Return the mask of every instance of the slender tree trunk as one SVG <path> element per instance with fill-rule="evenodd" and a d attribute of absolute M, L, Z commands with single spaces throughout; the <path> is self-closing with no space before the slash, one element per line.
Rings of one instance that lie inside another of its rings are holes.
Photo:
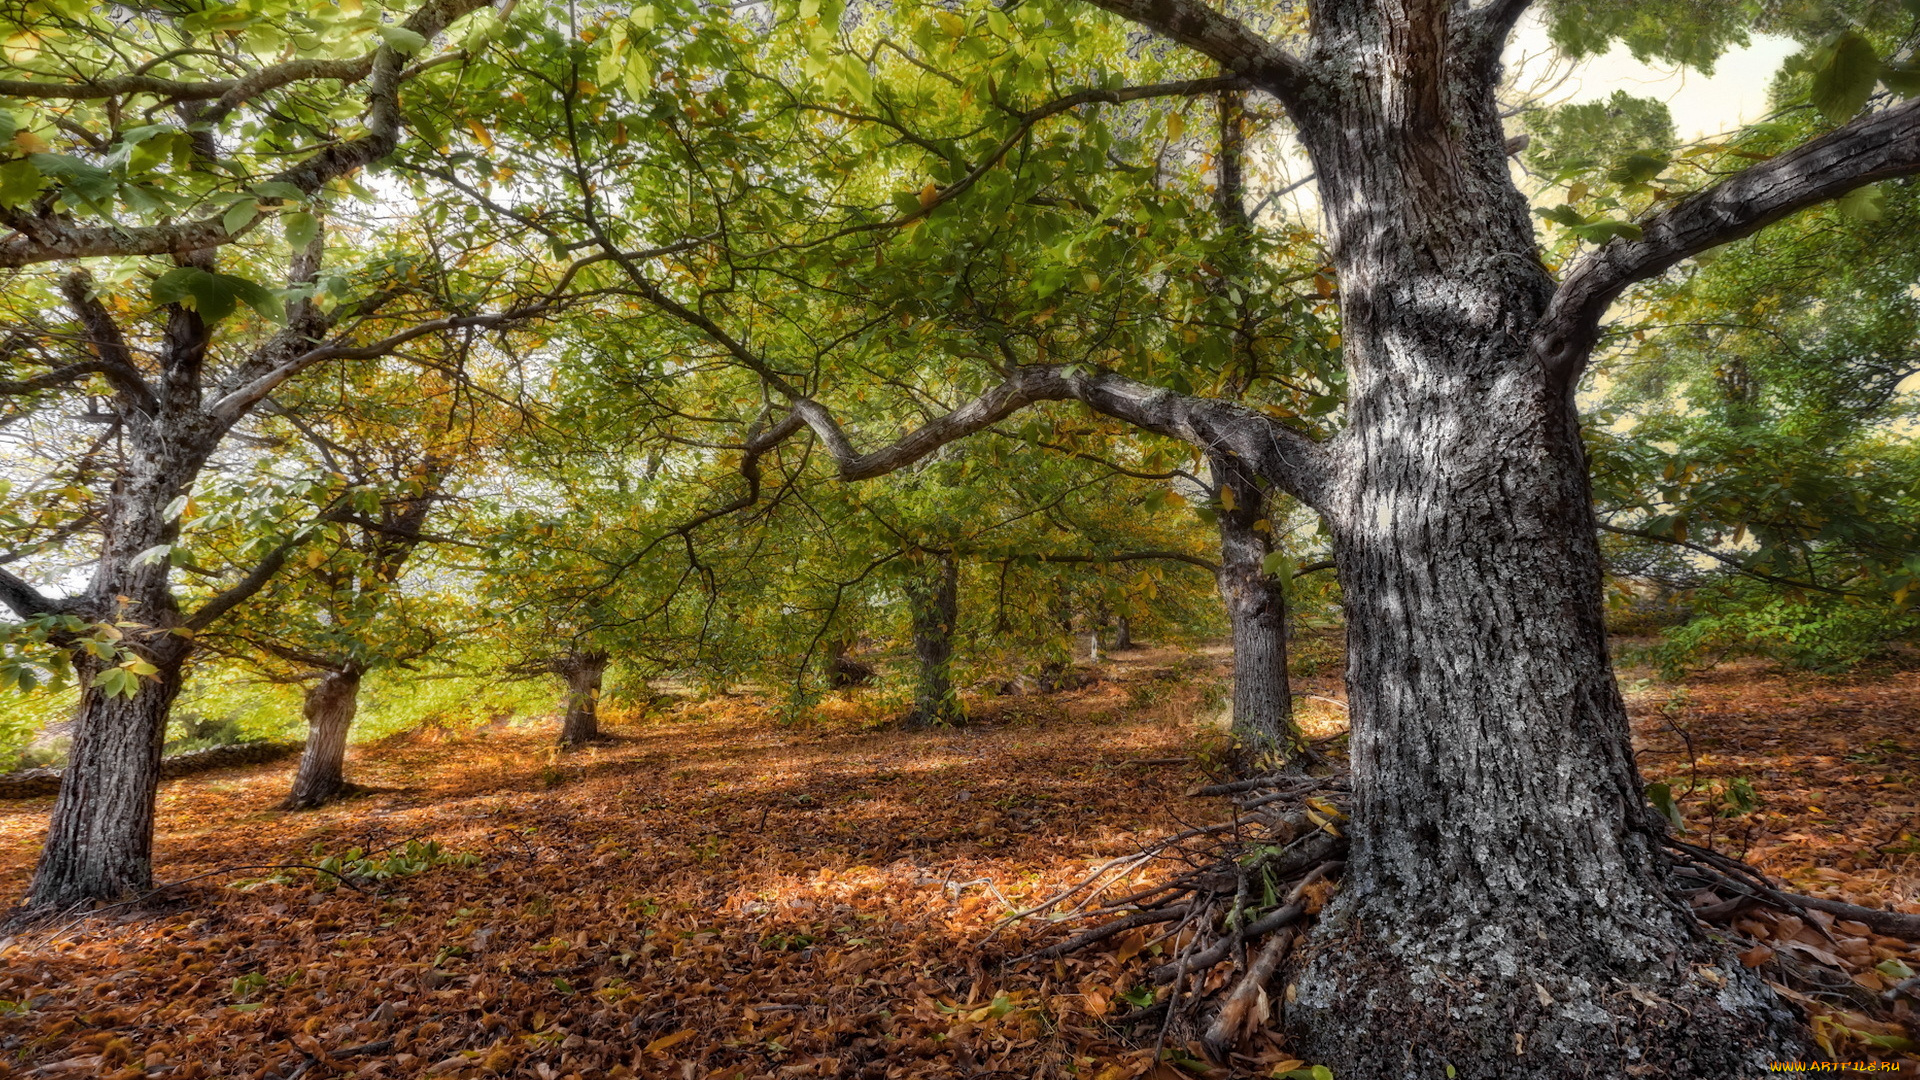
<path fill-rule="evenodd" d="M 953 555 L 928 555 L 927 573 L 907 587 L 911 611 L 913 646 L 917 667 L 917 681 L 913 707 L 903 723 L 909 729 L 954 725 L 964 721 L 964 713 L 952 679 L 953 634 L 958 620 L 958 563 Z"/>
<path fill-rule="evenodd" d="M 356 666 L 328 673 L 306 690 L 303 712 L 308 722 L 308 736 L 290 794 L 281 805 L 283 809 L 296 810 L 317 808 L 339 796 L 347 787 L 344 775 L 344 761 L 349 731 L 356 712 L 361 673 Z"/>
<path fill-rule="evenodd" d="M 1133 649 L 1135 645 L 1132 637 L 1130 620 L 1127 613 L 1123 612 L 1115 616 L 1114 623 L 1114 629 L 1110 646 L 1110 652 L 1116 653 Z"/>
<path fill-rule="evenodd" d="M 144 679 L 134 697 L 109 696 L 89 687 L 82 692 L 67 766 L 28 898 L 29 906 L 60 910 L 88 901 L 117 899 L 144 893 L 152 887 L 151 850 L 160 759 L 171 706 L 181 687 L 184 650 L 170 650 L 174 655 L 156 658 L 157 681 Z M 84 683 L 99 671 L 98 664 L 79 664 L 75 670 Z"/>
<path fill-rule="evenodd" d="M 1339 276 L 1351 417 L 1327 506 L 1345 599 L 1354 801 L 1351 855 L 1340 898 L 1322 916 L 1288 997 L 1297 1053 L 1347 1077 L 1546 1078 L 1656 1076 L 1721 1080 L 1765 1073 L 1767 1060 L 1808 1056 L 1794 1017 L 1762 981 L 1705 938 L 1671 889 L 1658 845 L 1662 826 L 1646 807 L 1603 634 L 1601 576 L 1579 427 L 1571 404 L 1528 357 L 1528 341 L 1554 286 L 1538 260 L 1527 206 L 1509 179 L 1501 127 L 1483 70 L 1444 53 L 1441 16 L 1390 16 L 1369 0 L 1327 0 L 1315 12 L 1327 55 L 1365 56 L 1296 112 L 1317 167 Z"/>
<path fill-rule="evenodd" d="M 571 748 L 586 744 L 599 737 L 597 706 L 609 657 L 604 651 L 572 654 L 555 667 L 567 682 L 567 706 L 559 741 L 561 746 Z"/>
<path fill-rule="evenodd" d="M 1288 673 L 1286 584 L 1269 574 L 1264 561 L 1274 548 L 1266 497 L 1256 479 L 1229 461 L 1215 459 L 1211 465 L 1214 485 L 1226 491 L 1218 523 L 1221 551 L 1218 587 L 1230 619 L 1234 660 L 1231 732 L 1244 770 L 1255 773 L 1293 759 L 1304 742 L 1293 721 Z"/>
<path fill-rule="evenodd" d="M 1037 690 L 1042 693 L 1053 693 L 1074 688 L 1074 623 L 1072 597 L 1065 583 L 1061 582 L 1058 586 L 1056 597 L 1055 620 L 1065 651 L 1042 663 L 1037 680 Z"/>

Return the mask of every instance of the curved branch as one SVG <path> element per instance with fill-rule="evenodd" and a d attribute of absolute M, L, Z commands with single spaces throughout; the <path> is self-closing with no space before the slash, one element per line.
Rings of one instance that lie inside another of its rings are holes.
<path fill-rule="evenodd" d="M 1869 182 L 1920 173 L 1920 102 L 1920 97 L 1855 120 L 1839 129 L 1751 167 L 1682 202 L 1644 224 L 1640 240 L 1615 239 L 1573 266 L 1532 336 L 1532 353 L 1552 384 L 1569 390 L 1578 380 L 1598 338 L 1600 320 L 1625 287 L 1663 272 L 1689 256 L 1749 235 L 1800 210 L 1840 196 Z"/>
<path fill-rule="evenodd" d="M 1753 569 L 1738 559 L 1702 545 L 1647 531 L 1630 529 L 1599 522 L 1597 527 L 1602 531 L 1618 535 L 1657 542 L 1685 549 L 1713 559 L 1739 573 L 1759 580 L 1789 588 L 1804 589 L 1842 596 L 1856 595 L 1849 591 L 1806 581 L 1781 577 Z"/>
<path fill-rule="evenodd" d="M 1325 449 L 1314 440 L 1253 409 L 1231 402 L 1183 395 L 1101 369 L 1075 365 L 1031 365 L 1012 369 L 1005 381 L 946 414 L 933 419 L 885 447 L 864 453 L 856 449 L 829 409 L 809 398 L 795 397 L 788 402 L 791 414 L 800 418 L 833 457 L 843 480 L 868 479 L 900 469 L 952 442 L 982 430 L 1030 404 L 1052 400 L 1072 400 L 1156 434 L 1179 439 L 1207 451 L 1241 459 L 1258 476 L 1310 506 L 1323 507 L 1332 475 Z"/>
<path fill-rule="evenodd" d="M 1243 77 L 1289 106 L 1297 101 L 1311 73 L 1304 62 L 1239 21 L 1196 0 L 1089 0 L 1093 5 L 1122 16 L 1213 59 L 1228 71 Z"/>

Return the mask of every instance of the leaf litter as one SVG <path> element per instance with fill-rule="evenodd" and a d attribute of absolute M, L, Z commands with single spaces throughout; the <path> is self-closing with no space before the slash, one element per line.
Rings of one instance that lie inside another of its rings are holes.
<path fill-rule="evenodd" d="M 1198 1045 L 1155 1047 L 1113 1021 L 1151 1002 L 1164 946 L 1128 934 L 1064 956 L 1006 964 L 1060 940 L 1046 920 L 997 924 L 1217 809 L 1187 797 L 1218 734 L 1218 666 L 1155 651 L 1109 667 L 1103 680 L 1074 693 L 983 702 L 972 726 L 922 735 L 894 732 L 862 701 L 830 701 L 813 725 L 781 728 L 754 697 L 723 698 L 646 715 L 609 715 L 617 741 L 563 757 L 551 752 L 552 724 L 422 729 L 357 751 L 351 770 L 373 793 L 313 813 L 274 812 L 291 769 L 265 765 L 163 784 L 155 871 L 167 882 L 241 865 L 401 866 L 385 877 L 257 870 L 210 877 L 71 925 L 0 938 L 0 1077 L 580 1077 L 1079 1077 L 1312 1075 L 1271 1032 L 1258 1032 L 1224 1068 L 1208 1068 Z M 1910 673 L 1843 679 L 1780 676 L 1738 665 L 1630 695 L 1647 778 L 1670 784 L 1690 841 L 1746 857 L 1795 891 L 1920 912 L 1920 868 L 1908 846 L 1920 828 L 1920 677 Z M 1836 1057 L 1897 1060 L 1911 1053 L 1912 1002 L 1886 993 L 1920 967 L 1911 943 L 1848 922 L 1750 910 L 1728 927 L 1755 965 L 1786 957 L 1845 968 L 1853 989 L 1787 986 Z M 47 801 L 0 805 L 0 889 L 22 893 L 44 828 Z M 1339 709 L 1309 701 L 1309 731 L 1331 734 Z M 1329 678 L 1301 688 L 1337 697 Z"/>

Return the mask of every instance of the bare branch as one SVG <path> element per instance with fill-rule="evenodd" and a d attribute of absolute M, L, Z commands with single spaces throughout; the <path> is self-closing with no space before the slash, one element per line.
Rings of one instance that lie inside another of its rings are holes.
<path fill-rule="evenodd" d="M 1251 408 L 1227 401 L 1182 395 L 1101 369 L 1075 365 L 1033 365 L 1012 369 L 1005 381 L 946 414 L 935 418 L 885 447 L 864 454 L 856 449 L 828 408 L 807 397 L 789 400 L 791 415 L 801 418 L 834 459 L 844 480 L 867 479 L 900 469 L 945 445 L 986 428 L 1030 404 L 1051 400 L 1077 400 L 1104 414 L 1152 432 L 1184 441 L 1209 452 L 1239 458 L 1256 474 L 1310 506 L 1323 507 L 1332 475 L 1325 449 L 1313 439 Z"/>
<path fill-rule="evenodd" d="M 1869 182 L 1920 173 L 1920 98 L 1872 114 L 1743 171 L 1690 198 L 1644 224 L 1640 240 L 1615 239 L 1583 259 L 1567 275 L 1533 335 L 1532 352 L 1552 384 L 1568 390 L 1578 381 L 1599 334 L 1599 323 L 1614 300 L 1629 285 L 1661 273 L 1687 257 L 1746 236 L 1803 209 L 1840 196 Z"/>

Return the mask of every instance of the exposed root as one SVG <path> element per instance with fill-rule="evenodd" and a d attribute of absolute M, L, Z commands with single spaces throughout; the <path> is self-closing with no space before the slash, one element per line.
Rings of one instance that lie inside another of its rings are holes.
<path fill-rule="evenodd" d="M 1197 1039 L 1217 1061 L 1225 1061 L 1271 1021 L 1270 984 L 1335 887 L 1345 863 L 1348 843 L 1342 831 L 1350 792 L 1343 768 L 1319 777 L 1286 772 L 1196 788 L 1189 795 L 1228 798 L 1234 810 L 1229 820 L 1184 830 L 1098 867 L 1072 886 L 999 924 L 1043 919 L 1073 932 L 1012 962 L 1051 959 L 1114 942 L 1124 955 L 1146 954 L 1160 961 L 1146 973 L 1146 985 L 1159 987 L 1155 1001 L 1113 1022 L 1178 1046 Z M 1833 930 L 1920 940 L 1920 917 L 1787 893 L 1760 871 L 1736 858 L 1674 838 L 1666 839 L 1676 891 L 1700 922 L 1782 993 L 1817 1014 L 1839 1008 L 1854 1022 L 1883 1020 L 1902 995 L 1920 1002 L 1920 976 L 1880 994 L 1855 980 Z"/>

